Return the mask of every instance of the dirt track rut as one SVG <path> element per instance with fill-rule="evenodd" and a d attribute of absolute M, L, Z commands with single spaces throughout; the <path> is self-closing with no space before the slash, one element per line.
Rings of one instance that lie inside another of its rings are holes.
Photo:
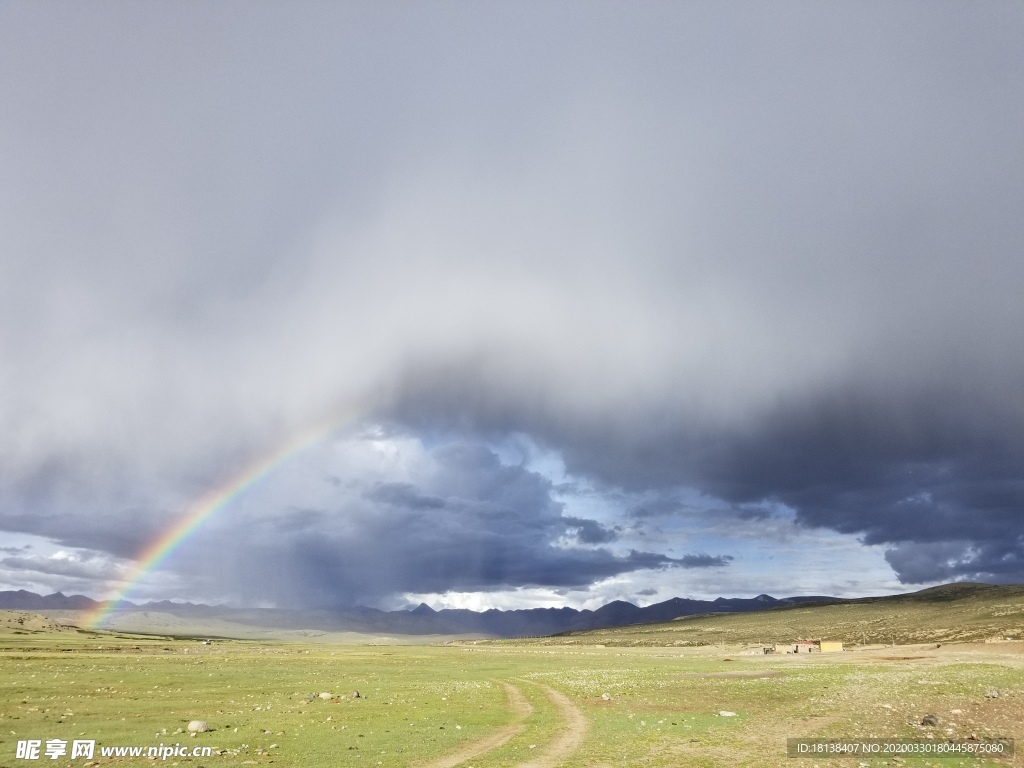
<path fill-rule="evenodd" d="M 547 686 L 536 684 L 545 694 L 555 707 L 563 724 L 562 730 L 535 755 L 525 762 L 520 763 L 514 768 L 556 768 L 571 754 L 583 744 L 588 728 L 588 723 L 582 711 L 564 694 Z M 485 737 L 464 746 L 455 752 L 420 765 L 419 768 L 454 768 L 500 747 L 525 730 L 524 720 L 533 713 L 533 707 L 517 687 L 504 681 L 500 681 L 506 692 L 514 719 L 512 723 Z"/>
<path fill-rule="evenodd" d="M 442 757 L 428 763 L 422 764 L 420 768 L 453 768 L 503 745 L 526 728 L 523 722 L 534 710 L 518 688 L 506 682 L 500 682 L 506 692 L 511 710 L 515 718 L 512 723 L 485 737 L 466 745 L 454 753 Z"/>
<path fill-rule="evenodd" d="M 518 764 L 515 768 L 554 768 L 560 764 L 583 744 L 588 728 L 588 722 L 582 711 L 564 694 L 548 686 L 540 686 L 556 708 L 564 724 L 563 730 L 551 741 L 541 749 L 540 753 L 528 761 Z"/>

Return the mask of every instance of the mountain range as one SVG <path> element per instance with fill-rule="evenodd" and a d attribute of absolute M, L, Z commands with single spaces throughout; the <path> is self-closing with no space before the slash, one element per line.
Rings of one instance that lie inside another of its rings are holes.
<path fill-rule="evenodd" d="M 579 610 L 567 607 L 506 610 L 492 609 L 480 612 L 464 609 L 435 610 L 424 604 L 408 610 L 386 611 L 367 607 L 308 609 L 251 609 L 167 601 L 151 602 L 139 605 L 128 602 L 119 603 L 117 613 L 162 612 L 185 618 L 219 619 L 257 627 L 416 635 L 480 634 L 506 638 L 544 636 L 566 632 L 669 621 L 680 617 L 714 613 L 744 613 L 767 610 L 796 604 L 840 602 L 839 597 L 809 596 L 777 598 L 763 593 L 753 598 L 719 598 L 708 601 L 675 597 L 643 608 L 625 601 L 614 601 L 594 610 Z M 44 596 L 23 590 L 0 592 L 0 609 L 47 611 L 90 611 L 100 607 L 99 602 L 82 595 L 65 595 L 59 592 Z"/>

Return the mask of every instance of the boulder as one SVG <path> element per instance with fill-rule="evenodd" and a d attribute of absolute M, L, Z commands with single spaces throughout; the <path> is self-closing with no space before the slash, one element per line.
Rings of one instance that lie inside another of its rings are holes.
<path fill-rule="evenodd" d="M 202 733 L 211 731 L 211 728 L 206 721 L 194 720 L 188 723 L 187 729 L 189 733 Z"/>

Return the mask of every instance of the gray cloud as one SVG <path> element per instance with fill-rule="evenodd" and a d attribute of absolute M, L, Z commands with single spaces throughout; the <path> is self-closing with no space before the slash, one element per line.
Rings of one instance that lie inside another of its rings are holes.
<path fill-rule="evenodd" d="M 696 554 L 694 555 L 686 555 L 681 558 L 680 565 L 686 568 L 696 568 L 719 567 L 725 566 L 735 558 L 729 555 L 721 556 L 713 556 L 705 554 Z"/>
<path fill-rule="evenodd" d="M 945 541 L 918 542 L 914 541 L 904 541 L 886 553 L 886 558 L 904 582 L 917 583 L 932 581 L 967 580 L 981 580 L 1002 583 L 1018 583 L 1024 581 L 1024 536 L 1010 532 L 1006 540 L 986 540 L 981 537 L 972 536 L 967 542 Z"/>
<path fill-rule="evenodd" d="M 984 402 L 975 391 L 926 392 L 875 397 L 859 392 L 794 405 L 776 412 L 756 439 L 732 444 L 732 455 L 717 464 L 712 486 L 720 495 L 742 501 L 770 497 L 795 508 L 799 522 L 861 535 L 866 544 L 894 544 L 888 559 L 902 580 L 911 583 L 967 578 L 994 581 L 1017 581 L 1024 575 L 1020 565 L 1024 547 L 1018 511 L 1024 507 L 1024 484 L 1020 475 L 1024 421 L 1007 413 L 1003 400 Z M 933 558 L 930 570 L 917 554 L 925 544 L 952 548 L 961 554 L 952 560 Z"/>
<path fill-rule="evenodd" d="M 0 568 L 32 572 L 34 576 L 41 574 L 71 577 L 77 579 L 95 580 L 119 578 L 120 574 L 114 566 L 107 561 L 96 558 L 64 557 L 21 557 L 13 556 L 0 559 Z"/>
<path fill-rule="evenodd" d="M 573 529 L 578 540 L 585 544 L 600 544 L 615 541 L 618 537 L 616 530 L 605 528 L 595 521 L 568 516 L 562 516 L 568 528 Z"/>
<path fill-rule="evenodd" d="M 728 559 L 699 555 L 674 558 L 661 554 L 633 550 L 618 554 L 603 548 L 562 547 L 558 542 L 572 530 L 581 542 L 606 543 L 605 529 L 592 520 L 561 516 L 562 505 L 551 499 L 551 482 L 526 468 L 502 465 L 493 452 L 478 444 L 448 443 L 423 453 L 407 448 L 400 462 L 418 480 L 385 483 L 369 478 L 343 491 L 328 483 L 322 510 L 301 512 L 301 526 L 279 522 L 277 515 L 264 523 L 242 519 L 223 522 L 224 530 L 212 533 L 211 542 L 231 535 L 237 557 L 220 560 L 224 568 L 215 575 L 223 591 L 233 591 L 238 599 L 272 599 L 313 606 L 375 601 L 402 592 L 488 591 L 521 586 L 564 588 L 583 587 L 600 579 L 644 569 L 688 568 L 724 565 Z M 195 573 L 211 573 L 207 549 L 201 546 L 190 554 Z M 361 442 L 356 449 L 365 453 L 369 448 Z"/>
<path fill-rule="evenodd" d="M 679 512 L 685 508 L 684 504 L 678 500 L 671 497 L 663 497 L 644 502 L 642 505 L 633 508 L 628 511 L 628 516 L 637 519 L 652 518 L 672 515 Z"/>
<path fill-rule="evenodd" d="M 433 509 L 443 508 L 445 504 L 444 500 L 434 496 L 426 496 L 419 494 L 411 484 L 390 482 L 379 484 L 363 495 L 369 500 L 389 504 L 414 510 Z"/>
<path fill-rule="evenodd" d="M 597 477 L 606 484 L 638 490 L 662 488 L 664 494 L 629 510 L 628 516 L 642 524 L 649 519 L 694 515 L 693 507 L 676 499 L 672 489 L 681 485 L 698 488 L 712 500 L 726 504 L 705 514 L 742 519 L 764 518 L 771 513 L 766 504 L 782 504 L 795 510 L 798 523 L 861 536 L 865 544 L 893 544 L 889 561 L 905 584 L 959 578 L 1001 581 L 1020 581 L 1024 548 L 1019 519 L 1024 503 L 1024 483 L 1019 468 L 1024 465 L 1024 427 L 1012 383 L 978 379 L 993 366 L 961 371 L 950 365 L 942 376 L 894 367 L 886 379 L 860 375 L 795 396 L 789 396 L 747 414 L 741 422 L 708 423 L 688 414 L 668 421 L 654 413 L 639 413 L 630 421 L 569 419 L 552 411 L 536 413 L 534 405 L 503 389 L 478 398 L 471 422 L 483 432 L 530 429 L 562 450 L 571 471 Z M 398 408 L 412 423 L 453 422 L 452 398 L 465 402 L 462 387 L 474 377 L 469 373 L 438 379 L 425 375 Z M 910 556 L 914 543 L 947 543 L 964 553 L 949 563 L 935 561 L 931 570 Z M 466 420 L 467 408 L 458 409 L 459 418 Z M 453 386 L 438 385 L 439 380 L 459 383 Z M 898 553 L 908 546 L 906 559 Z"/>
<path fill-rule="evenodd" d="M 767 502 L 790 506 L 801 525 L 838 530 L 890 548 L 889 563 L 908 584 L 950 578 L 1021 580 L 1023 326 L 1024 52 L 1020 48 L 1021 7 L 921 3 L 806 5 L 791 14 L 750 4 L 739 14 L 699 5 L 648 7 L 496 4 L 441 10 L 203 6 L 7 4 L 0 12 L 0 215 L 0 435 L 0 528 L 131 557 L 197 499 L 304 429 L 347 413 L 425 435 L 455 434 L 469 443 L 523 433 L 559 454 L 574 477 L 651 496 L 632 519 L 693 514 L 672 504 L 680 485 L 755 517 Z M 349 467 L 331 467 L 339 497 L 319 505 L 283 502 L 237 541 L 277 563 L 276 584 L 236 567 L 282 599 L 320 579 L 325 603 L 413 587 L 487 589 L 499 584 L 579 585 L 636 568 L 686 565 L 663 554 L 613 551 L 615 527 L 583 516 L 569 526 L 544 488 L 469 458 L 446 457 L 447 486 L 386 472 L 350 487 Z M 566 534 L 587 546 L 563 551 L 551 543 Z"/>

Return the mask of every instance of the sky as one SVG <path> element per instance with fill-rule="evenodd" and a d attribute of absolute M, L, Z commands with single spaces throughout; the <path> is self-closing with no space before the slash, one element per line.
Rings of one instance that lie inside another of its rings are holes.
<path fill-rule="evenodd" d="M 107 595 L 126 579 L 136 558 L 198 502 L 312 428 L 325 432 L 214 514 L 130 592 L 129 597 L 269 606 L 597 607 L 616 598 L 643 604 L 679 597 L 885 594 L 957 580 L 1024 583 L 1024 6 L 1016 2 L 627 2 L 69 3 L 15 0 L 0 5 L 0 589 Z"/>

